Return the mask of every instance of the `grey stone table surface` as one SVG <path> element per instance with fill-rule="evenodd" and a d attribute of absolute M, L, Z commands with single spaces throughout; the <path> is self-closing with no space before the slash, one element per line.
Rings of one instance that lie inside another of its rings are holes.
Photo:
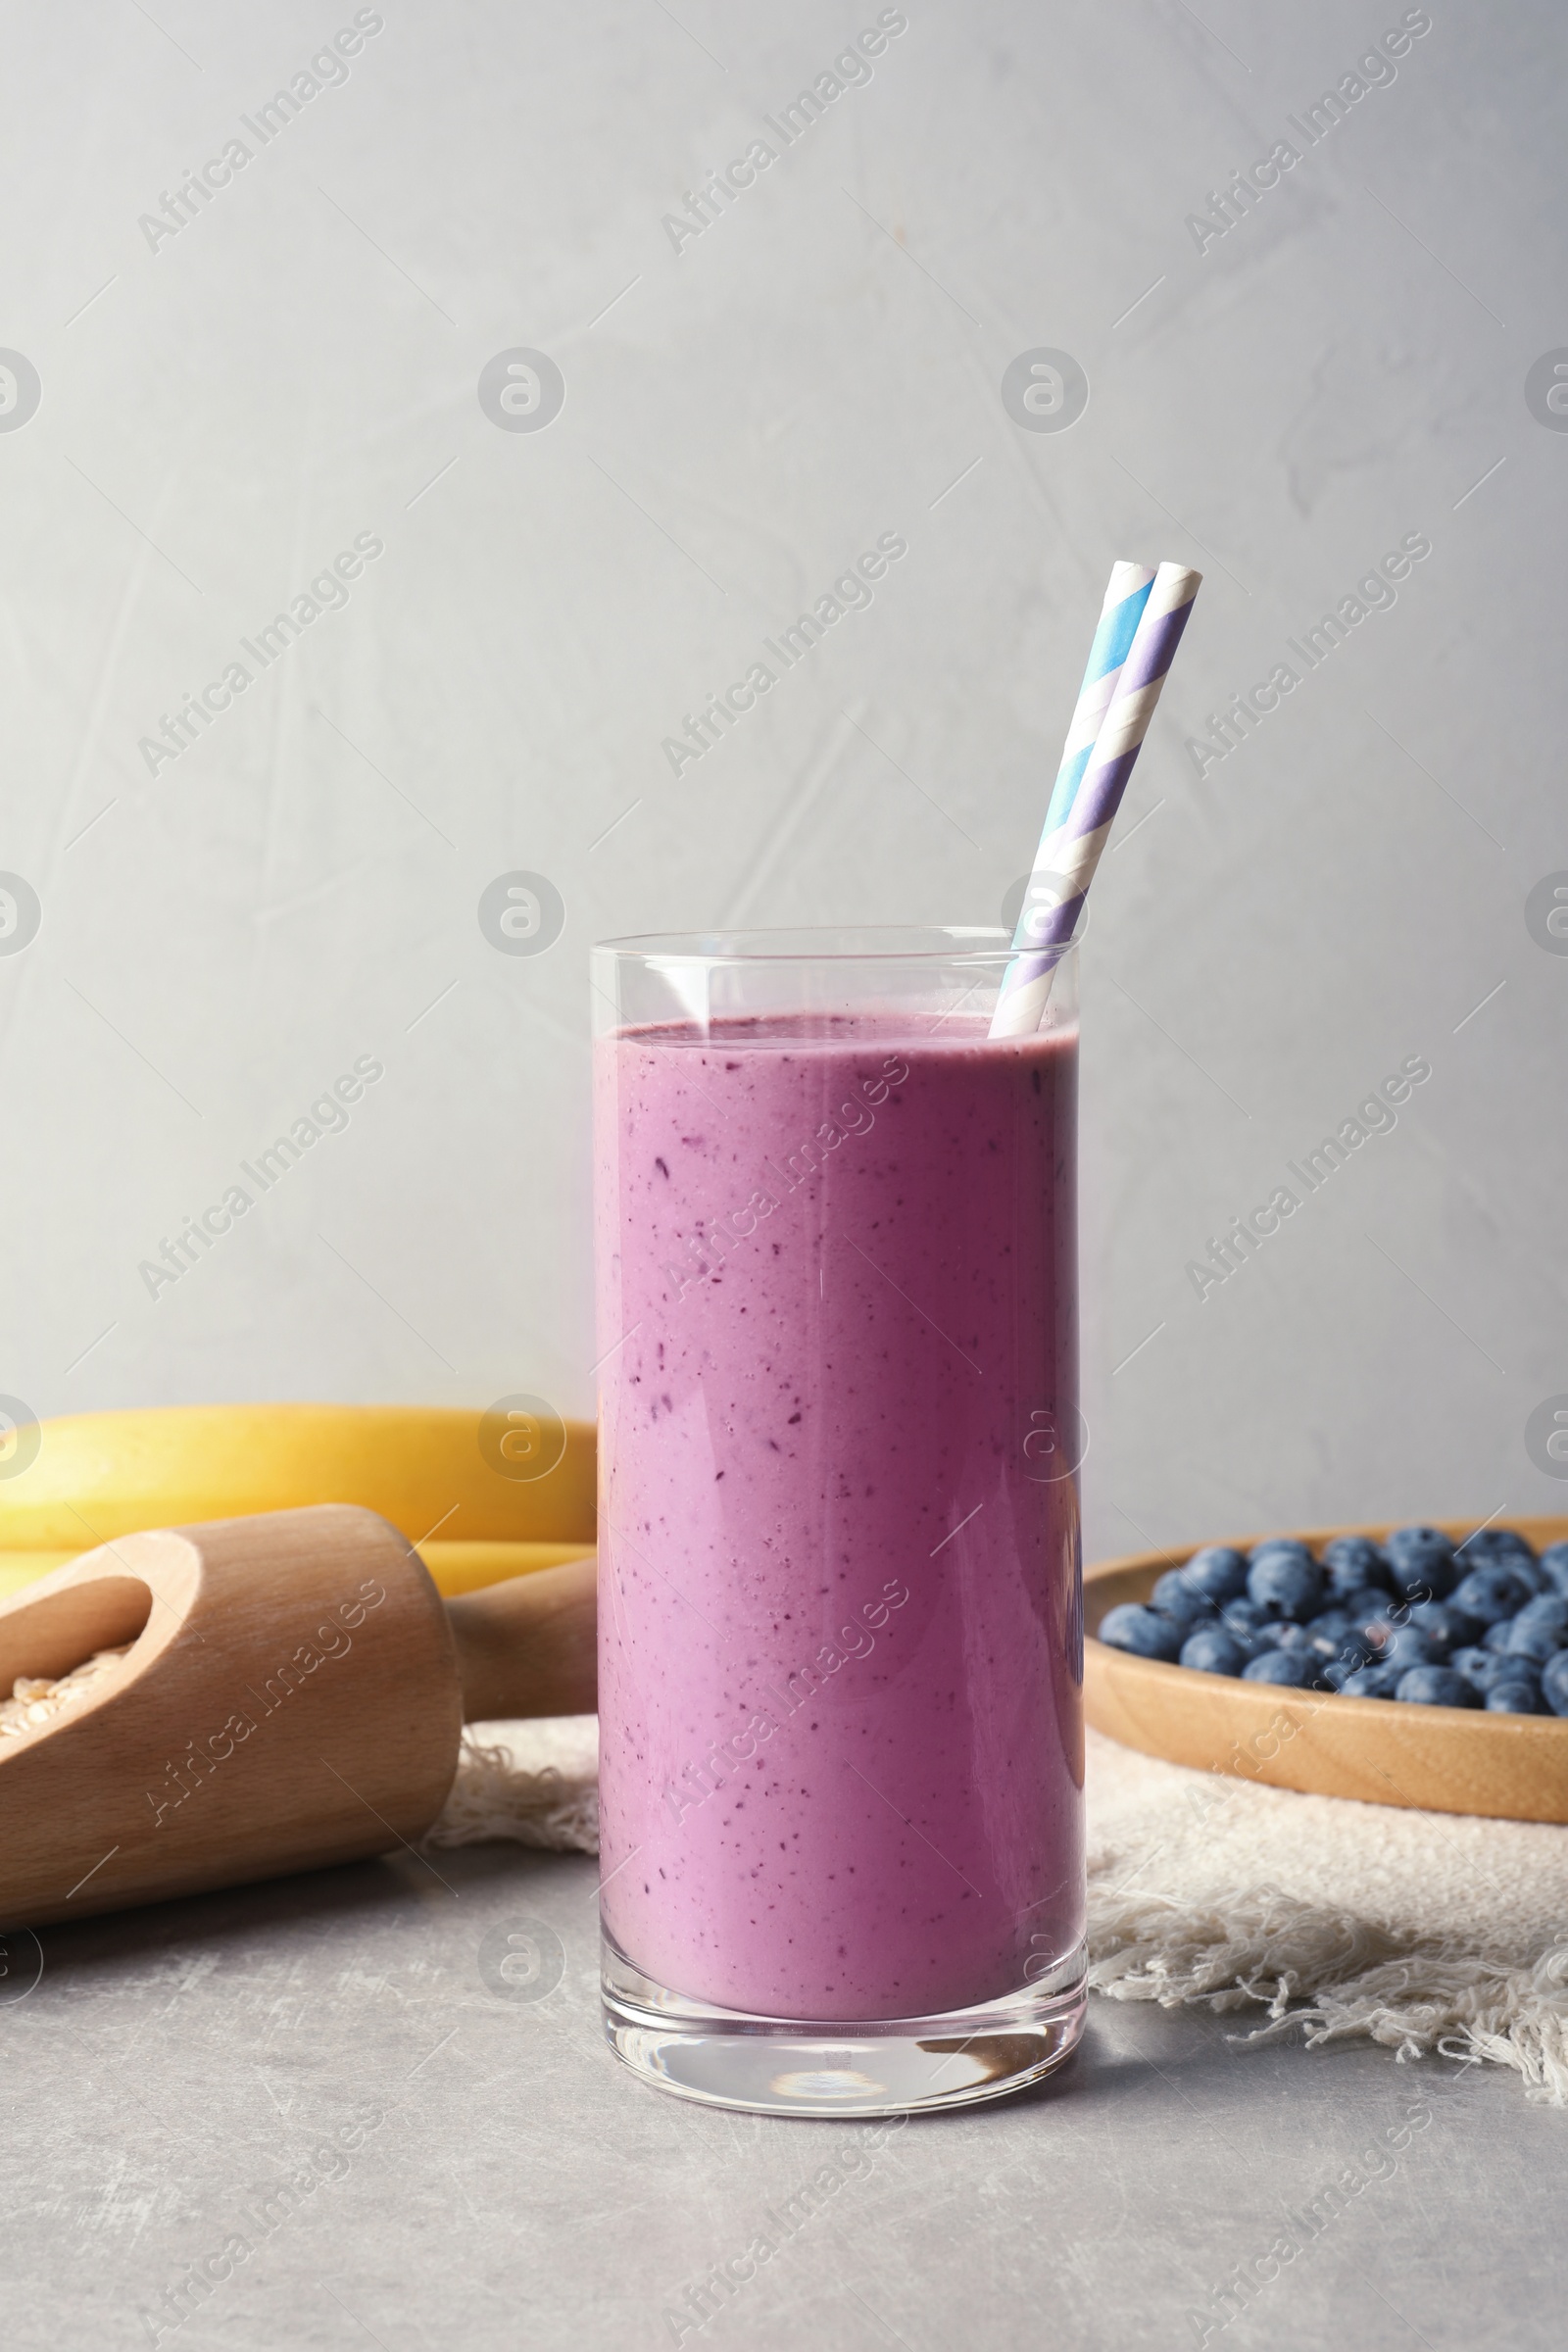
<path fill-rule="evenodd" d="M 6 1939 L 0 2006 L 7 2347 L 465 2347 L 810 2346 L 823 2352 L 989 2346 L 1454 2347 L 1561 2345 L 1568 2262 L 1559 2222 L 1568 2185 L 1568 2115 L 1529 2105 L 1511 2076 L 1356 2046 L 1238 2045 L 1238 2019 L 1094 2000 L 1085 2045 L 1056 2082 L 1008 2102 L 885 2128 L 727 2115 L 663 2097 L 623 2073 L 601 2041 L 597 2005 L 595 1866 L 586 1860 L 493 1846 L 367 1864 L 44 1932 Z M 559 1983 L 516 1985 L 480 1961 L 514 1931 L 543 1922 L 564 1954 Z"/>

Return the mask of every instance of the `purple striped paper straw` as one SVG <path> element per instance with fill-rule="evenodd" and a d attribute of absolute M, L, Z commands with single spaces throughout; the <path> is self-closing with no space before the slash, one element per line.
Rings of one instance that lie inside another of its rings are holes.
<path fill-rule="evenodd" d="M 1113 565 L 1030 875 L 1026 884 L 1011 945 L 1015 955 L 1034 949 L 1060 896 L 1058 857 L 1065 822 L 1093 755 L 1102 725 L 1112 701 L 1155 577 L 1154 568 L 1119 559 Z"/>
<path fill-rule="evenodd" d="M 1055 833 L 1072 806 L 1117 685 L 1155 576 L 1153 568 L 1122 560 L 1113 564 L 1034 862 L 1035 870 L 1054 871 L 1049 852 Z M 1013 944 L 1021 950 L 1032 944 L 1033 934 L 1028 925 L 1031 908 L 1027 890 Z"/>
<path fill-rule="evenodd" d="M 1071 937 L 1188 618 L 1201 576 L 1198 571 L 1163 562 L 1159 566 L 1086 769 L 1064 820 L 1052 836 L 1058 903 L 1035 908 L 1034 945 L 1028 953 L 1015 955 L 1005 969 L 989 1034 L 994 1038 L 1029 1035 L 1038 1029 L 1057 964 Z"/>

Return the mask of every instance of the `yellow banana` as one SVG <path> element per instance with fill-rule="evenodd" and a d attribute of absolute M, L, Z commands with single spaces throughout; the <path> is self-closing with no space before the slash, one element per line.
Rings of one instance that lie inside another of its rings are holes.
<path fill-rule="evenodd" d="M 79 1556 L 76 1551 L 29 1549 L 12 1552 L 0 1550 L 0 1599 L 6 1598 L 25 1585 Z M 0 1686 L 0 1698 L 5 1695 Z"/>
<path fill-rule="evenodd" d="M 448 1597 L 582 1557 L 593 1550 L 591 1542 L 446 1542 L 437 1540 L 420 1546 L 420 1553 L 440 1592 Z M 80 1554 L 75 1549 L 0 1550 L 0 1600 Z"/>
<path fill-rule="evenodd" d="M 418 1548 L 441 1594 L 450 1597 L 499 1582 L 566 1563 L 593 1552 L 594 1543 L 554 1543 L 454 1542 L 434 1541 Z"/>
<path fill-rule="evenodd" d="M 128 1532 L 333 1501 L 356 1503 L 379 1512 L 417 1544 L 437 1551 L 482 1544 L 568 1546 L 564 1558 L 592 1548 L 595 1532 L 595 1441 L 592 1426 L 533 1415 L 525 1400 L 511 1399 L 514 1411 L 318 1404 L 236 1404 L 125 1410 L 69 1416 L 40 1424 L 38 1450 L 24 1468 L 0 1479 L 0 1570 L 9 1554 L 49 1554 L 60 1560 Z"/>

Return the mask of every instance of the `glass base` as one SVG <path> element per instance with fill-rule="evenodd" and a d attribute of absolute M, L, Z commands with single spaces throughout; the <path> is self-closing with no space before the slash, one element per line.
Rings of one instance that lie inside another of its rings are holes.
<path fill-rule="evenodd" d="M 641 2078 L 668 2093 L 719 2107 L 808 2118 L 878 2116 L 948 2109 L 1001 2096 L 1041 2080 L 1064 2062 L 1082 2034 L 1086 2005 L 1086 1956 L 1082 1946 L 1041 1982 L 978 2006 L 924 2017 L 879 2021 L 801 2021 L 750 2015 L 685 1997 L 645 1977 L 606 1934 L 603 1937 L 603 2007 L 607 2039 L 617 2057 Z"/>

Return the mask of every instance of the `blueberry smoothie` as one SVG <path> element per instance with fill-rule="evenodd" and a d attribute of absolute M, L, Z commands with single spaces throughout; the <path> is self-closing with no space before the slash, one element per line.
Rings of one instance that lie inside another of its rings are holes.
<path fill-rule="evenodd" d="M 847 1015 L 622 1029 L 595 1045 L 601 1408 L 600 1694 L 604 1922 L 634 1967 L 681 1995 L 774 2019 L 844 2021 L 922 2017 L 999 1998 L 1048 1979 L 1083 1936 L 1081 1659 L 1076 1430 L 1075 1031 L 995 1042 L 960 1016 L 938 1023 Z"/>

